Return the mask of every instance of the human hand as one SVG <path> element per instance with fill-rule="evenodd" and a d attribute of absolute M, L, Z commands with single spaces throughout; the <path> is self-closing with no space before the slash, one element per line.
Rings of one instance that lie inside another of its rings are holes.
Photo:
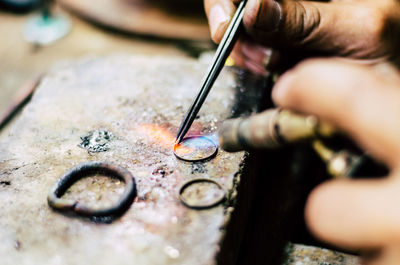
<path fill-rule="evenodd" d="M 373 62 L 394 56 L 399 45 L 399 41 L 394 38 L 400 30 L 400 3 L 395 0 L 338 0 L 327 2 L 323 2 L 299 0 L 248 0 L 243 21 L 246 29 L 246 36 L 242 37 L 234 49 L 232 55 L 238 65 L 252 70 L 259 73 L 264 72 L 265 66 L 275 67 L 280 62 L 294 61 L 308 55 L 318 55 L 341 56 L 353 59 L 360 59 Z M 212 39 L 218 43 L 221 39 L 235 10 L 235 4 L 239 0 L 204 0 L 206 13 L 208 17 Z M 273 48 L 272 59 L 271 51 L 266 48 Z"/>
<path fill-rule="evenodd" d="M 307 225 L 313 234 L 325 242 L 349 249 L 362 251 L 364 264 L 384 265 L 400 264 L 400 139 L 400 75 L 396 70 L 385 68 L 373 69 L 369 67 L 350 64 L 339 60 L 323 60 L 319 59 L 302 63 L 282 76 L 273 89 L 273 99 L 279 106 L 303 113 L 315 115 L 322 119 L 332 123 L 352 137 L 361 147 L 374 157 L 387 165 L 390 170 L 390 175 L 384 179 L 334 180 L 328 181 L 316 187 L 311 193 L 307 201 L 305 213 Z"/>

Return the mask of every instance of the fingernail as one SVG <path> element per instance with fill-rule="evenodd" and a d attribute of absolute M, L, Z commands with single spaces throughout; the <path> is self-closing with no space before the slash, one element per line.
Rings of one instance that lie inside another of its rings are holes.
<path fill-rule="evenodd" d="M 217 4 L 210 9 L 209 16 L 210 28 L 211 34 L 214 38 L 221 35 L 222 36 L 226 26 L 228 23 L 230 19 L 229 15 L 225 12 L 224 8 L 221 5 Z"/>
<path fill-rule="evenodd" d="M 262 46 L 253 42 L 245 41 L 244 40 L 240 46 L 240 49 L 243 54 L 255 63 L 262 67 L 266 69 L 268 69 L 268 68 L 272 53 L 272 49 Z"/>
<path fill-rule="evenodd" d="M 273 20 L 272 18 L 271 22 L 273 30 L 277 30 L 278 29 L 280 24 L 282 20 L 282 8 L 280 4 L 278 2 L 274 1 L 273 10 Z"/>
<path fill-rule="evenodd" d="M 265 76 L 269 73 L 264 68 L 251 62 L 252 61 L 244 61 L 244 63 L 247 69 L 248 69 L 254 73 L 264 76 Z"/>
<path fill-rule="evenodd" d="M 247 8 L 252 9 L 252 12 L 257 15 L 255 17 L 254 28 L 263 30 L 264 31 L 273 31 L 277 30 L 279 26 L 282 19 L 282 7 L 278 2 L 274 1 L 266 1 L 261 0 L 257 1 L 250 1 Z"/>
<path fill-rule="evenodd" d="M 293 84 L 293 81 L 296 75 L 292 72 L 294 71 L 289 71 L 284 74 L 284 75 L 280 77 L 278 81 L 275 85 L 272 92 L 272 98 L 275 103 L 280 104 L 284 101 L 290 88 Z"/>
<path fill-rule="evenodd" d="M 265 49 L 264 52 L 265 55 L 263 56 L 265 56 L 263 60 L 263 65 L 265 69 L 269 69 L 269 65 L 271 60 L 272 50 L 273 49 Z"/>

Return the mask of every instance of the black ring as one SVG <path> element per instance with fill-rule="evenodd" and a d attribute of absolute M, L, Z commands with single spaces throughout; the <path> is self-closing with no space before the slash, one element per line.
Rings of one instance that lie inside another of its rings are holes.
<path fill-rule="evenodd" d="M 74 213 L 77 215 L 87 217 L 116 217 L 122 215 L 129 207 L 133 201 L 136 195 L 136 186 L 135 179 L 129 171 L 121 167 L 111 164 L 103 162 L 85 162 L 73 168 L 60 177 L 59 181 L 54 186 L 51 190 L 47 198 L 49 206 L 58 211 Z M 77 181 L 82 178 L 91 176 L 97 173 L 101 173 L 107 176 L 120 179 L 125 182 L 125 190 L 115 205 L 108 208 L 102 209 L 92 209 L 88 206 L 80 205 L 78 201 L 62 199 L 61 197 L 66 191 L 70 187 Z"/>
<path fill-rule="evenodd" d="M 208 209 L 216 206 L 225 200 L 226 195 L 226 191 L 224 189 L 219 183 L 214 180 L 207 178 L 197 178 L 190 180 L 183 183 L 179 191 L 179 198 L 182 203 L 189 208 L 201 210 L 202 209 Z M 185 189 L 189 186 L 195 183 L 199 183 L 200 182 L 206 182 L 214 184 L 223 192 L 223 196 L 222 196 L 213 202 L 209 204 L 201 205 L 192 205 L 186 202 L 182 195 Z"/>
<path fill-rule="evenodd" d="M 175 143 L 173 148 L 173 152 L 175 156 L 179 159 L 183 161 L 190 162 L 196 162 L 205 161 L 214 158 L 218 152 L 218 147 L 215 143 L 214 141 L 213 141 L 208 137 L 201 135 L 195 135 L 187 137 L 186 137 L 179 143 Z M 210 155 L 206 157 L 198 159 L 187 159 L 183 157 L 178 155 L 176 152 L 176 147 L 184 141 L 185 140 L 194 139 L 196 138 L 201 138 L 211 143 L 215 149 L 215 151 Z"/>

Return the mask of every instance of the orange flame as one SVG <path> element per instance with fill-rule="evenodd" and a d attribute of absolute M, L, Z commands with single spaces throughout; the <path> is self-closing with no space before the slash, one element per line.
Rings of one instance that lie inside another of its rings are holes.
<path fill-rule="evenodd" d="M 137 129 L 139 132 L 145 135 L 153 141 L 157 143 L 159 145 L 165 148 L 175 150 L 173 151 L 178 151 L 179 149 L 179 153 L 183 154 L 187 154 L 193 151 L 191 148 L 186 147 L 181 144 L 179 144 L 175 145 L 175 137 L 166 129 L 160 126 L 149 124 L 138 125 Z"/>
<path fill-rule="evenodd" d="M 174 145 L 174 150 L 175 152 L 180 154 L 181 155 L 185 155 L 190 153 L 194 151 L 193 148 L 190 148 L 181 144 L 181 143 Z"/>

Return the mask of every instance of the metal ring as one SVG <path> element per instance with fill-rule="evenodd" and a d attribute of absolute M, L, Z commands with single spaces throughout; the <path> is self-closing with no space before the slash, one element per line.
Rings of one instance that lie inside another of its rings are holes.
<path fill-rule="evenodd" d="M 73 168 L 60 177 L 59 181 L 54 186 L 51 190 L 47 198 L 49 206 L 58 211 L 74 213 L 80 216 L 95 218 L 100 217 L 116 217 L 122 215 L 129 207 L 133 201 L 136 195 L 136 186 L 135 179 L 129 171 L 121 167 L 111 164 L 103 162 L 85 162 Z M 78 201 L 63 199 L 61 197 L 66 191 L 70 187 L 77 181 L 82 178 L 91 176 L 97 173 L 101 173 L 107 176 L 120 179 L 125 182 L 125 190 L 115 205 L 104 209 L 95 209 L 82 205 Z"/>
<path fill-rule="evenodd" d="M 196 162 L 205 161 L 213 158 L 217 155 L 218 151 L 218 147 L 215 143 L 214 141 L 213 141 L 208 137 L 201 135 L 197 135 L 199 136 L 194 135 L 194 136 L 185 137 L 182 141 L 181 143 L 175 143 L 173 150 L 174 155 L 179 159 L 183 161 L 190 162 Z M 211 143 L 211 144 L 215 150 L 214 149 L 213 153 L 205 157 L 198 159 L 189 159 L 177 154 L 176 149 L 177 151 L 177 146 L 186 140 L 190 140 L 192 139 L 201 139 Z"/>
<path fill-rule="evenodd" d="M 203 209 L 208 209 L 216 206 L 225 200 L 226 195 L 226 191 L 224 189 L 217 181 L 207 178 L 197 178 L 190 180 L 183 183 L 179 191 L 179 198 L 182 203 L 189 208 L 194 209 L 200 210 Z M 214 184 L 223 192 L 222 196 L 211 203 L 202 205 L 192 205 L 185 201 L 185 200 L 182 195 L 185 189 L 191 185 L 195 183 L 199 183 L 200 182 L 206 182 Z"/>

